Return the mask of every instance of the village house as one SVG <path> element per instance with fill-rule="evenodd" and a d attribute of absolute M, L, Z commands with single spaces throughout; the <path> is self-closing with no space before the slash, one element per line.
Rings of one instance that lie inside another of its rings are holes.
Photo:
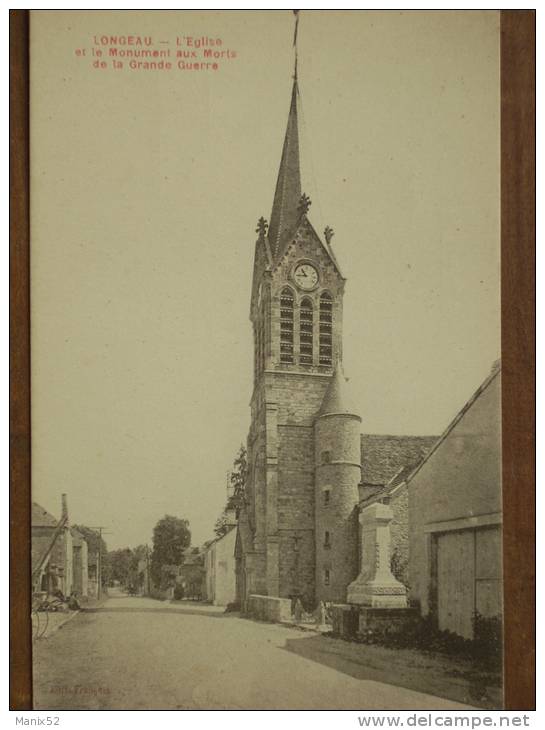
<path fill-rule="evenodd" d="M 88 598 L 88 545 L 83 535 L 75 528 L 71 528 L 73 555 L 73 590 L 79 597 Z"/>
<path fill-rule="evenodd" d="M 236 562 L 235 555 L 236 533 L 236 524 L 231 524 L 226 527 L 226 532 L 208 544 L 204 553 L 205 557 L 206 586 L 205 599 L 218 606 L 228 606 L 236 601 Z"/>
<path fill-rule="evenodd" d="M 182 562 L 177 571 L 176 584 L 180 586 L 184 598 L 196 600 L 202 600 L 205 589 L 205 570 L 204 563 L 205 559 L 204 554 L 198 547 L 184 549 L 182 556 Z"/>
<path fill-rule="evenodd" d="M 99 568 L 100 560 L 98 550 L 92 549 L 88 549 L 88 596 L 95 599 L 99 597 Z"/>
<path fill-rule="evenodd" d="M 409 576 L 411 601 L 419 607 L 423 616 L 431 616 L 440 630 L 448 630 L 466 638 L 474 638 L 475 619 L 500 619 L 502 614 L 502 563 L 501 418 L 501 371 L 499 362 L 493 366 L 491 373 L 460 411 L 428 454 L 407 480 L 409 505 Z"/>
<path fill-rule="evenodd" d="M 65 596 L 70 595 L 73 589 L 73 547 L 72 536 L 68 521 L 67 497 L 63 493 L 61 505 L 61 517 L 59 521 L 38 504 L 33 501 L 31 515 L 31 556 L 32 588 L 33 592 L 45 592 L 49 594 L 59 590 Z"/>

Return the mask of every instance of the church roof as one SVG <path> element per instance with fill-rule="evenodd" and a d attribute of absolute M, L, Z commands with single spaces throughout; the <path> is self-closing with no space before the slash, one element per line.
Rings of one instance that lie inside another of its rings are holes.
<path fill-rule="evenodd" d="M 342 414 L 357 415 L 356 410 L 352 405 L 353 401 L 350 394 L 346 379 L 343 373 L 341 364 L 337 363 L 327 389 L 319 412 L 318 417 L 328 414 Z"/>
<path fill-rule="evenodd" d="M 297 79 L 294 79 L 288 120 L 275 192 L 268 233 L 268 237 L 273 255 L 276 259 L 281 253 L 281 247 L 287 234 L 293 233 L 299 221 L 300 216 L 299 205 L 301 197 L 301 184 L 298 129 L 297 108 L 298 90 Z"/>
<path fill-rule="evenodd" d="M 407 477 L 431 449 L 438 440 L 439 436 L 405 436 L 361 434 L 362 483 L 366 485 L 385 485 L 391 482 L 390 486 Z"/>

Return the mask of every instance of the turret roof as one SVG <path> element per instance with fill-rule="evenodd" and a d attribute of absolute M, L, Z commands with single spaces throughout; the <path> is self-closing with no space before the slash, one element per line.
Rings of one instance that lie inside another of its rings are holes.
<path fill-rule="evenodd" d="M 347 380 L 344 376 L 341 363 L 337 361 L 333 374 L 326 392 L 318 415 L 319 417 L 328 414 L 340 414 L 357 415 L 347 384 Z"/>

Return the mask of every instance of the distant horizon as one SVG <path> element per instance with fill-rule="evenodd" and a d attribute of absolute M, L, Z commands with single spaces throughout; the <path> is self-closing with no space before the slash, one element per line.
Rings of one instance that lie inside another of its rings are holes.
<path fill-rule="evenodd" d="M 248 430 L 254 347 L 248 320 L 256 221 L 270 215 L 288 113 L 293 69 L 293 13 L 287 10 L 255 12 L 139 11 L 32 11 L 36 33 L 31 44 L 32 150 L 32 499 L 53 515 L 60 514 L 60 493 L 66 493 L 71 524 L 106 525 L 108 550 L 151 543 L 152 528 L 165 513 L 188 519 L 196 546 L 213 537 L 213 526 L 227 499 L 225 477 Z M 336 231 L 331 244 L 347 282 L 344 303 L 344 367 L 367 435 L 440 436 L 500 358 L 499 119 L 499 14 L 495 11 L 360 11 L 300 12 L 298 78 L 302 102 L 300 136 L 303 189 L 313 201 L 308 216 L 319 236 L 327 223 Z M 219 38 L 238 53 L 214 72 L 100 71 L 73 52 L 96 36 L 124 34 L 130 32 L 174 39 L 180 33 Z"/>

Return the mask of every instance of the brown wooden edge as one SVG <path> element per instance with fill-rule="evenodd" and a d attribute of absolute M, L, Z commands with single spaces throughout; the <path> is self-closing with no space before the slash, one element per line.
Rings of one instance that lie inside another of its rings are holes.
<path fill-rule="evenodd" d="M 502 428 L 503 486 L 505 646 L 505 708 L 512 710 L 535 710 L 535 10 L 509 11 L 501 11 L 501 222 L 502 346 Z"/>
<path fill-rule="evenodd" d="M 505 708 L 510 710 L 535 708 L 535 284 L 535 11 L 501 11 L 501 170 L 502 284 L 502 370 L 505 620 Z M 28 10 L 11 10 L 10 19 L 10 710 L 32 708 L 30 607 L 30 408 L 29 183 L 28 105 Z"/>
<path fill-rule="evenodd" d="M 32 709 L 31 665 L 30 584 L 30 305 L 29 293 L 29 117 L 28 10 L 10 10 L 10 338 L 10 710 Z"/>

